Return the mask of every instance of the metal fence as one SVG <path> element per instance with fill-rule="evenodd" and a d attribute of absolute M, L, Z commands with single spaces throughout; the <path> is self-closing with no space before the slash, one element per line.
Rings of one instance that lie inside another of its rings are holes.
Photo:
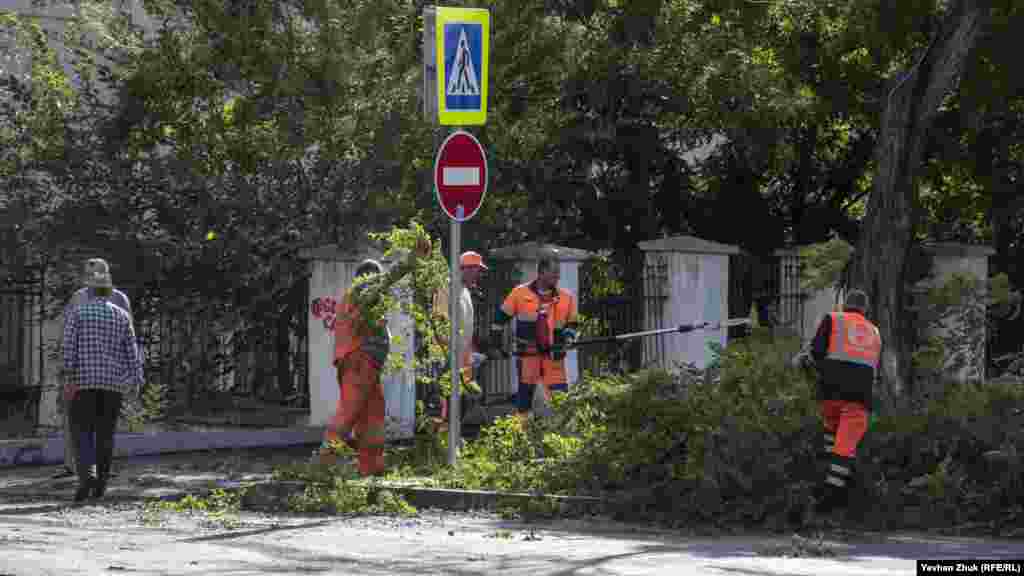
<path fill-rule="evenodd" d="M 474 295 L 474 320 L 478 339 L 488 337 L 497 310 L 509 292 L 516 286 L 526 280 L 521 275 L 516 263 L 512 261 L 495 261 L 489 264 L 490 269 L 481 280 L 480 288 Z M 497 361 L 484 363 L 478 373 L 478 380 L 483 394 L 481 400 L 485 404 L 501 403 L 510 399 L 516 392 L 511 388 L 513 363 L 509 361 Z"/>
<path fill-rule="evenodd" d="M 664 257 L 658 256 L 648 259 L 642 251 L 634 250 L 610 260 L 608 269 L 600 269 L 608 264 L 597 260 L 583 262 L 580 267 L 579 282 L 580 314 L 589 319 L 592 330 L 588 337 L 610 336 L 664 327 L 664 308 L 669 296 L 668 264 Z M 607 368 L 622 371 L 636 370 L 664 355 L 665 345 L 663 336 L 644 340 L 638 339 L 612 344 L 590 346 L 579 350 L 579 370 L 594 372 Z M 621 289 L 605 293 L 598 284 L 609 279 L 621 284 Z"/>
<path fill-rule="evenodd" d="M 809 338 L 809 334 L 804 334 L 804 320 L 807 296 L 801 287 L 800 260 L 797 255 L 776 256 L 773 262 L 773 270 L 770 278 L 771 294 L 776 305 L 775 314 L 775 324 L 787 329 L 802 339 Z"/>
<path fill-rule="evenodd" d="M 43 338 L 43 291 L 44 273 L 41 267 L 19 265 L 17 257 L 10 248 L 16 244 L 10 234 L 2 234 L 0 238 L 4 244 L 4 249 L 0 251 L 0 340 L 0 416 L 3 420 L 4 428 L 11 432 L 29 432 L 38 426 L 38 408 L 43 396 L 43 371 L 45 360 L 45 350 Z"/>
<path fill-rule="evenodd" d="M 252 320 L 235 325 L 221 320 L 232 317 L 230 307 L 193 302 L 191 306 L 162 307 L 158 299 L 142 305 L 136 316 L 136 332 L 145 358 L 147 379 L 161 382 L 170 390 L 177 408 L 190 411 L 215 407 L 228 408 L 236 398 L 296 408 L 309 408 L 308 366 L 308 278 L 297 276 L 286 295 L 267 312 Z"/>

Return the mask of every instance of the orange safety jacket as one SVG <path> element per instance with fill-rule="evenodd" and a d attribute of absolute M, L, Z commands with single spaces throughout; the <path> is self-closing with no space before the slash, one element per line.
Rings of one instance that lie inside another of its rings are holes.
<path fill-rule="evenodd" d="M 550 346 L 557 330 L 575 327 L 578 314 L 576 297 L 568 290 L 558 287 L 553 295 L 540 295 L 534 282 L 516 286 L 505 299 L 498 312 L 496 320 L 496 328 L 515 317 L 516 322 L 515 337 L 521 351 L 534 352 Z M 555 360 L 548 355 L 520 356 L 519 363 L 519 382 L 527 384 L 540 384 L 551 385 L 568 383 L 563 360 Z"/>
<path fill-rule="evenodd" d="M 812 352 L 819 367 L 819 396 L 824 400 L 838 400 L 862 402 L 869 410 L 872 402 L 872 387 L 877 376 L 882 347 L 882 342 L 878 328 L 857 311 L 830 313 L 823 318 L 812 345 Z"/>
<path fill-rule="evenodd" d="M 366 352 L 376 363 L 380 367 L 385 364 L 389 351 L 390 333 L 386 324 L 377 328 L 373 333 L 367 334 L 357 306 L 352 301 L 352 295 L 350 290 L 337 305 L 335 325 L 335 347 L 334 362 L 337 366 L 350 354 L 358 350 Z"/>
<path fill-rule="evenodd" d="M 870 367 L 873 375 L 877 372 L 881 350 L 881 340 L 879 329 L 858 313 L 849 312 L 837 313 L 833 312 L 829 314 L 831 318 L 831 331 L 826 358 L 855 364 Z"/>

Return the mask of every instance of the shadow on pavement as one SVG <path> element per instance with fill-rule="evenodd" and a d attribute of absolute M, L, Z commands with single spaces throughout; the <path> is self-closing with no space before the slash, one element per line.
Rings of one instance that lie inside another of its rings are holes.
<path fill-rule="evenodd" d="M 397 576 L 421 576 L 425 574 L 443 574 L 453 576 L 483 576 L 502 572 L 486 566 L 475 569 L 466 566 L 472 561 L 464 557 L 434 561 L 429 558 L 424 558 L 413 561 L 405 560 L 389 561 L 373 560 L 361 555 L 329 554 L 312 554 L 308 551 L 281 545 L 256 542 L 236 543 L 244 549 L 261 553 L 276 560 L 262 565 L 249 562 L 250 567 L 259 569 L 263 574 L 347 573 L 392 575 Z M 220 570 L 212 569 L 206 574 L 227 576 L 236 570 Z M 339 547 L 344 548 L 344 542 L 339 542 Z M 522 569 L 522 563 L 518 563 L 517 568 Z M 250 570 L 241 573 L 251 574 Z"/>
<path fill-rule="evenodd" d="M 54 504 L 56 505 L 31 506 L 14 508 L 12 509 L 0 509 L 0 516 L 16 516 L 55 513 L 70 508 L 72 504 L 64 505 Z"/>
<path fill-rule="evenodd" d="M 566 537 L 590 538 L 594 537 L 636 542 L 641 550 L 632 555 L 682 553 L 710 559 L 791 556 L 795 552 L 801 558 L 818 558 L 841 562 L 861 562 L 881 557 L 909 561 L 925 558 L 978 558 L 995 559 L 1018 558 L 1024 556 L 1024 540 L 970 538 L 896 532 L 878 533 L 843 530 L 828 531 L 797 537 L 793 533 L 782 534 L 769 532 L 710 536 L 603 520 L 574 520 L 527 522 L 496 519 L 486 523 L 489 528 L 517 531 L 536 531 L 539 535 L 550 534 Z M 601 563 L 610 560 L 600 559 L 593 562 Z"/>
<path fill-rule="evenodd" d="M 204 542 L 224 541 L 251 536 L 286 531 L 320 527 L 331 524 L 334 520 L 324 520 L 320 521 L 297 525 L 278 526 L 242 531 L 236 531 L 220 534 L 182 539 L 181 542 L 195 543 Z"/>
<path fill-rule="evenodd" d="M 599 570 L 602 565 L 617 561 L 633 559 L 638 557 L 662 554 L 680 554 L 688 552 L 687 547 L 683 546 L 653 545 L 640 546 L 636 551 L 599 557 L 581 561 L 569 562 L 571 566 L 561 571 L 550 573 L 549 576 L 574 576 L 581 573 L 591 573 L 595 570 Z"/>

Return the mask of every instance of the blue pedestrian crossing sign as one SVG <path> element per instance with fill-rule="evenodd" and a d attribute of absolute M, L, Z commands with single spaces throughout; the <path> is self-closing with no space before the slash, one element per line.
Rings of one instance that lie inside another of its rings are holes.
<path fill-rule="evenodd" d="M 489 10 L 483 9 L 436 7 L 436 38 L 438 106 L 438 117 L 440 125 L 482 125 L 486 123 L 488 84 L 489 42 Z"/>

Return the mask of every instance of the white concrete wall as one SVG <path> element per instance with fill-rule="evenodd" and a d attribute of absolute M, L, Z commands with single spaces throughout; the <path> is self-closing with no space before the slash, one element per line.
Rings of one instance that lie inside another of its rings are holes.
<path fill-rule="evenodd" d="M 309 425 L 324 426 L 335 412 L 340 393 L 337 382 L 337 371 L 333 365 L 334 348 L 335 344 L 333 327 L 334 307 L 351 284 L 358 261 L 333 261 L 313 260 L 311 265 L 308 339 L 310 407 Z M 414 357 L 415 341 L 413 320 L 404 315 L 394 315 L 388 320 L 392 335 L 402 337 L 401 345 L 392 343 L 392 352 L 402 350 L 408 367 L 402 371 L 387 375 L 383 379 L 389 428 L 388 433 L 390 439 L 412 437 L 415 430 L 415 396 L 414 373 L 411 368 Z"/>
<path fill-rule="evenodd" d="M 648 252 L 645 256 L 645 264 L 653 266 L 657 258 L 665 258 L 668 266 L 668 280 L 667 293 L 669 297 L 663 304 L 661 325 L 655 325 L 655 314 L 645 314 L 645 330 L 677 327 L 682 324 L 695 324 L 705 322 L 716 323 L 728 318 L 728 255 L 672 252 Z M 671 370 L 689 362 L 701 370 L 714 359 L 709 343 L 717 343 L 724 347 L 727 343 L 727 330 L 701 330 L 683 334 L 672 334 L 644 339 L 644 363 L 652 363 Z"/>
<path fill-rule="evenodd" d="M 988 279 L 988 258 L 984 256 L 952 253 L 954 254 L 936 254 L 933 268 L 934 280 L 930 282 L 924 282 L 919 285 L 922 289 L 931 284 L 941 285 L 955 273 L 969 274 L 977 278 Z M 982 345 L 975 350 L 977 354 L 972 362 L 978 374 L 984 377 L 987 359 L 984 353 L 986 348 Z M 945 336 L 954 328 L 947 322 L 945 327 L 933 327 L 926 332 L 930 336 Z M 963 381 L 969 379 L 971 372 L 971 366 L 964 366 L 953 375 L 954 378 Z M 984 343 L 987 337 L 987 328 L 983 328 L 974 338 L 975 342 Z M 954 361 L 951 356 L 947 361 L 947 367 Z"/>
<path fill-rule="evenodd" d="M 834 289 L 830 288 L 812 294 L 808 294 L 804 303 L 804 312 L 800 325 L 801 343 L 805 344 L 814 338 L 819 324 L 824 316 L 836 310 L 841 309 L 843 295 Z"/>
<path fill-rule="evenodd" d="M 62 362 L 61 358 L 51 359 L 50 352 L 60 343 L 63 333 L 63 317 L 44 322 L 41 336 L 44 349 L 43 382 L 44 388 L 39 407 L 38 420 L 39 426 L 47 426 L 62 429 L 63 425 L 62 417 L 58 410 L 58 404 L 60 391 L 59 372 Z"/>

